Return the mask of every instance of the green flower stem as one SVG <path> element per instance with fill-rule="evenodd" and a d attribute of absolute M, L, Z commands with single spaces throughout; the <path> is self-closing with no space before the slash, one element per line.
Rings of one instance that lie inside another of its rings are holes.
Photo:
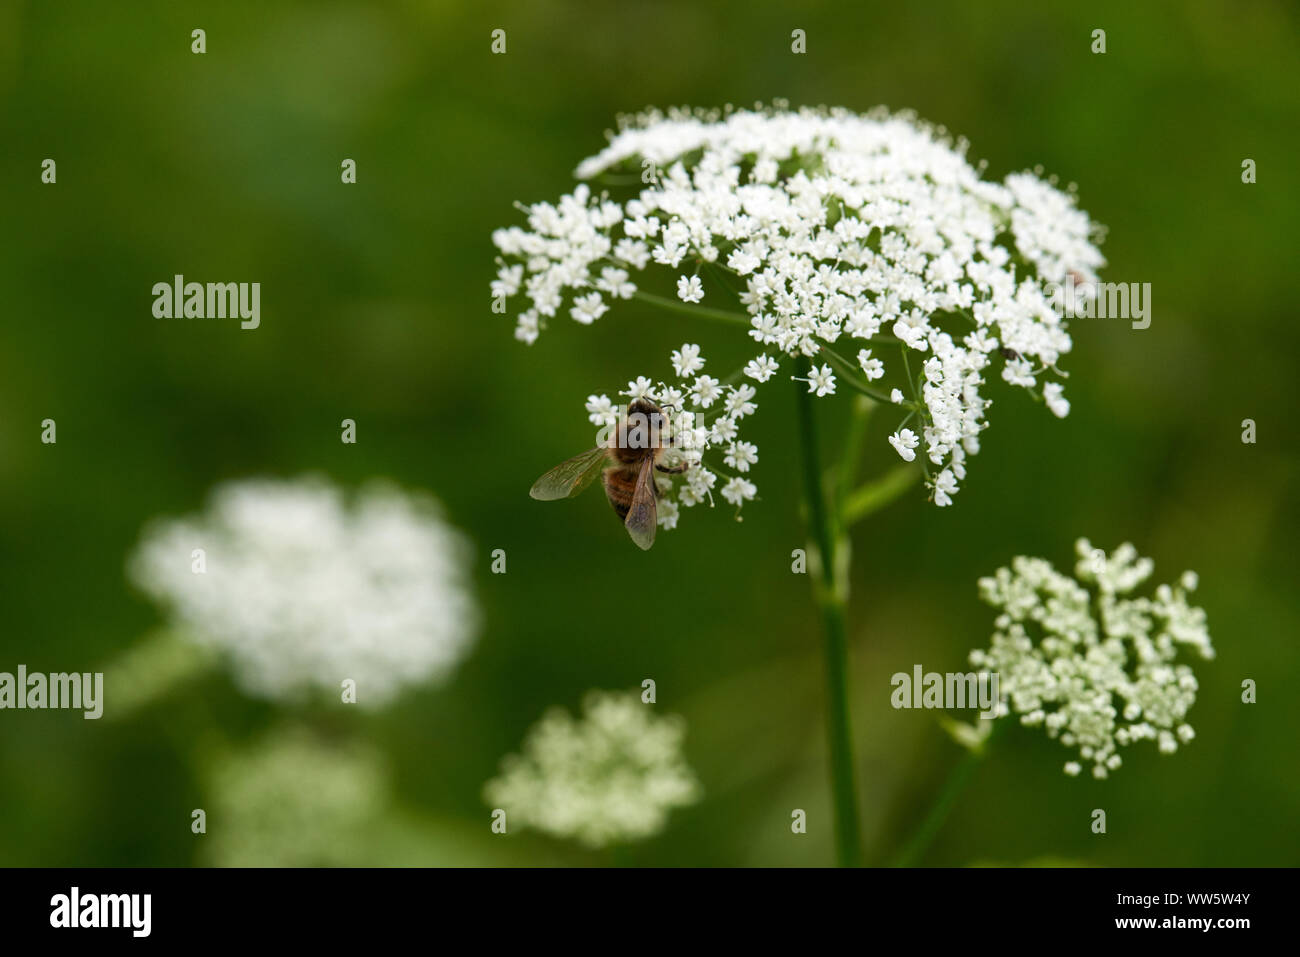
<path fill-rule="evenodd" d="M 894 867 L 910 867 L 918 864 L 943 826 L 958 798 L 968 785 L 975 772 L 988 755 L 1000 722 L 996 719 L 988 736 L 980 746 L 967 749 L 959 762 L 954 766 L 941 790 L 917 829 L 894 861 Z"/>
<path fill-rule="evenodd" d="M 854 390 L 882 404 L 892 404 L 888 396 L 866 385 L 857 379 L 855 367 L 844 358 L 824 345 L 822 345 L 820 351 L 837 369 L 840 378 Z"/>
<path fill-rule="evenodd" d="M 813 401 L 805 383 L 795 382 L 797 397 L 808 520 L 817 558 L 814 570 L 814 596 L 823 617 L 827 686 L 828 741 L 835 819 L 835 835 L 838 865 L 853 868 L 860 863 L 860 834 L 849 714 L 846 610 L 848 583 L 846 546 L 827 507 L 819 452 Z M 806 379 L 810 371 L 807 357 L 798 358 L 799 375 Z"/>
<path fill-rule="evenodd" d="M 111 721 L 126 720 L 189 683 L 205 676 L 216 668 L 217 655 L 183 635 L 166 629 L 157 629 L 104 667 L 105 683 L 114 690 L 112 707 L 105 712 Z"/>
<path fill-rule="evenodd" d="M 856 479 L 867 422 L 876 407 L 877 403 L 864 395 L 855 395 L 853 399 L 849 425 L 840 466 L 838 484 L 836 491 L 836 507 L 842 521 L 844 517 L 844 507 L 850 496 Z"/>
<path fill-rule="evenodd" d="M 710 308 L 696 304 L 692 304 L 655 295 L 638 290 L 634 294 L 633 298 L 671 310 L 699 318 L 708 318 L 742 324 L 748 327 L 751 323 L 751 318 L 745 314 Z"/>
<path fill-rule="evenodd" d="M 842 528 L 847 528 L 895 500 L 908 490 L 922 476 L 919 468 L 909 464 L 902 464 L 875 480 L 861 486 L 842 499 L 840 518 Z"/>

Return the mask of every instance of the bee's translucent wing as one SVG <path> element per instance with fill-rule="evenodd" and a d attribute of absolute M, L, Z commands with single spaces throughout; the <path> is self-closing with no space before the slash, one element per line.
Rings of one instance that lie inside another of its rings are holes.
<path fill-rule="evenodd" d="M 585 489 L 597 476 L 608 463 L 607 450 L 603 447 L 596 447 L 580 454 L 558 465 L 539 478 L 530 489 L 530 497 L 540 500 L 555 500 L 575 496 Z"/>
<path fill-rule="evenodd" d="M 625 520 L 625 525 L 634 542 L 644 550 L 648 550 L 654 543 L 657 524 L 657 506 L 656 501 L 657 491 L 653 478 L 653 456 L 647 456 L 641 466 L 629 511 Z"/>

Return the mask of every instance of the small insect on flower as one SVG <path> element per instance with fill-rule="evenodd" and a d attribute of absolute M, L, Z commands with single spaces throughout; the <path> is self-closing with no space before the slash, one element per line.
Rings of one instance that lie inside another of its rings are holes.
<path fill-rule="evenodd" d="M 657 507 L 658 490 L 653 477 L 654 469 L 670 475 L 686 472 L 687 465 L 669 466 L 660 461 L 675 441 L 666 435 L 668 420 L 661 407 L 649 398 L 641 397 L 634 400 L 607 444 L 597 446 L 563 462 L 540 477 L 529 491 L 532 498 L 545 501 L 574 497 L 581 492 L 601 473 L 608 501 L 623 522 L 634 542 L 645 551 L 653 545 L 658 522 Z"/>

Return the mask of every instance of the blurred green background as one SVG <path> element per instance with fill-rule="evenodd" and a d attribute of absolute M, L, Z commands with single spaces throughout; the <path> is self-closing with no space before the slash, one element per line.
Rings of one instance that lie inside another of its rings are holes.
<path fill-rule="evenodd" d="M 589 441 L 581 401 L 655 367 L 682 341 L 698 341 L 720 366 L 748 353 L 731 330 L 625 302 L 590 330 L 561 320 L 530 349 L 512 340 L 512 319 L 490 313 L 491 229 L 522 221 L 512 202 L 558 198 L 619 113 L 654 105 L 766 102 L 906 108 L 969 139 L 991 178 L 1038 164 L 1079 186 L 1082 207 L 1109 229 L 1103 279 L 1153 284 L 1153 324 L 1077 320 L 1065 422 L 996 383 L 991 425 L 953 509 L 937 510 L 916 490 L 856 531 L 852 614 L 853 696 L 866 858 L 883 863 L 898 850 L 960 754 L 928 712 L 891 709 L 889 675 L 902 669 L 957 670 L 992 629 L 975 581 L 1021 553 L 1067 566 L 1078 535 L 1108 549 L 1127 539 L 1156 561 L 1156 582 L 1196 569 L 1219 658 L 1198 666 L 1197 740 L 1170 758 L 1136 746 L 1110 781 L 1064 776 L 1065 751 L 1038 730 L 1012 728 L 977 774 L 924 863 L 1077 861 L 1101 865 L 1292 865 L 1300 862 L 1297 555 L 1295 237 L 1300 214 L 1300 20 L 1294 3 L 1231 3 L 966 4 L 547 3 L 151 2 L 111 7 L 91 1 L 0 4 L 0 291 L 0 670 L 99 670 L 160 624 L 160 613 L 124 581 L 123 562 L 150 516 L 195 512 L 219 480 L 323 472 L 349 488 L 374 475 L 435 492 L 478 547 L 477 590 L 486 621 L 475 651 L 444 687 L 412 690 L 378 714 L 327 708 L 308 716 L 244 698 L 221 671 L 126 721 L 84 721 L 75 712 L 0 712 L 0 865 L 205 864 L 217 822 L 207 766 L 214 748 L 251 748 L 289 722 L 308 721 L 344 741 L 358 773 L 383 774 L 393 806 L 344 854 L 325 815 L 308 847 L 269 857 L 289 863 L 606 864 L 610 857 L 530 833 L 492 837 L 480 787 L 548 705 L 576 708 L 585 690 L 658 683 L 658 707 L 686 716 L 688 756 L 706 796 L 618 861 L 646 865 L 818 865 L 833 860 L 822 719 L 820 635 L 806 577 L 790 574 L 790 550 L 802 544 L 791 386 L 778 379 L 761 389 L 752 428 L 761 496 L 736 524 L 728 507 L 691 514 L 650 553 L 638 553 L 595 492 L 575 502 L 541 506 L 525 494 L 535 476 Z M 262 282 L 262 328 L 152 318 L 151 285 L 172 276 Z M 881 415 L 867 444 L 876 469 L 895 464 Z M 209 836 L 190 834 L 193 807 L 209 808 Z M 790 835 L 790 809 L 809 811 L 809 834 Z M 58 445 L 39 443 L 41 419 L 57 419 Z M 1090 833 L 1092 808 L 1108 809 L 1109 834 Z M 358 421 L 358 445 L 339 443 L 342 418 Z M 43 158 L 58 160 L 58 185 L 39 183 Z M 508 574 L 488 573 L 493 548 L 507 549 Z M 507 29 L 508 54 L 489 54 L 492 29 Z M 358 161 L 357 185 L 339 183 L 342 158 Z M 1258 681 L 1258 704 L 1240 703 L 1242 679 Z M 1258 184 L 1240 183 L 1244 157 L 1258 161 Z M 792 29 L 807 30 L 808 54 L 790 53 Z M 1258 444 L 1240 442 L 1242 419 L 1257 420 Z M 193 28 L 207 30 L 207 54 L 189 52 Z M 1089 52 L 1094 28 L 1107 30 L 1108 53 Z"/>

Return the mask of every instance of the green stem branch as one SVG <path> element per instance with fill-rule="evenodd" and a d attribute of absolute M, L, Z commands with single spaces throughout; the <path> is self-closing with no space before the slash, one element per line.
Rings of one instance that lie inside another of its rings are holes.
<path fill-rule="evenodd" d="M 843 528 L 847 529 L 862 519 L 894 501 L 907 491 L 920 478 L 921 470 L 910 464 L 901 464 L 877 479 L 845 495 L 841 503 L 840 520 Z"/>
<path fill-rule="evenodd" d="M 950 773 L 944 785 L 919 826 L 893 863 L 897 867 L 910 867 L 918 864 L 943 826 L 958 798 L 968 785 L 975 772 L 987 756 L 998 726 L 996 720 L 989 734 L 980 746 L 967 749 L 960 760 Z"/>
<path fill-rule="evenodd" d="M 867 423 L 877 404 L 874 400 L 860 394 L 854 396 L 840 467 L 836 495 L 836 507 L 842 522 L 844 518 L 844 507 L 856 481 L 862 446 L 865 436 Z"/>
<path fill-rule="evenodd" d="M 648 293 L 639 290 L 634 293 L 633 298 L 644 301 L 674 311 L 700 318 L 710 318 L 749 326 L 751 322 L 750 317 L 745 314 L 710 308 L 696 304 L 687 303 Z"/>
<path fill-rule="evenodd" d="M 823 344 L 820 351 L 838 370 L 840 378 L 856 391 L 882 404 L 891 404 L 891 400 L 885 394 L 866 385 L 856 378 L 856 368 L 843 357 Z"/>

